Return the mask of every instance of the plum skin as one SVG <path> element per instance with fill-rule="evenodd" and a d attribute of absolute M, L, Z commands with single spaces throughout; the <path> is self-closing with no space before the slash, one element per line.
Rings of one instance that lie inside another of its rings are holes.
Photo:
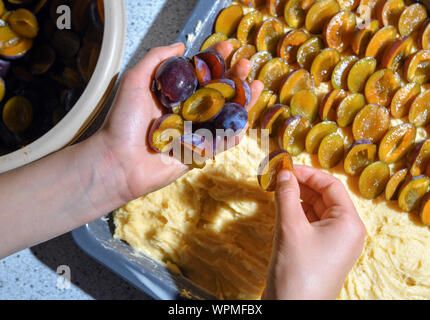
<path fill-rule="evenodd" d="M 247 124 L 248 120 L 248 114 L 246 110 L 242 105 L 235 103 L 226 103 L 220 112 L 214 120 L 214 126 L 216 129 L 229 130 L 234 130 L 234 135 L 243 130 Z M 233 135 L 226 131 L 226 136 L 229 137 Z"/>
<path fill-rule="evenodd" d="M 190 97 L 195 91 L 198 85 L 198 80 L 194 69 L 189 60 L 182 56 L 177 56 L 168 59 L 159 66 L 156 71 L 152 87 L 152 91 L 163 106 L 169 109 Z"/>

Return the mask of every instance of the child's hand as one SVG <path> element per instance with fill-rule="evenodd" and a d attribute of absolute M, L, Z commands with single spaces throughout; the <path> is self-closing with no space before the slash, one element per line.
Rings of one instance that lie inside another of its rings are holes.
<path fill-rule="evenodd" d="M 278 177 L 278 184 L 276 193 L 277 207 L 277 220 L 274 244 L 271 262 L 264 299 L 335 299 L 352 267 L 361 254 L 366 232 L 365 228 L 349 196 L 342 183 L 332 176 L 313 168 L 302 166 L 295 166 L 295 175 L 287 171 L 282 171 Z"/>
<path fill-rule="evenodd" d="M 154 72 L 161 62 L 173 56 L 184 54 L 184 46 L 181 42 L 171 46 L 154 48 L 131 70 L 125 74 L 110 114 L 100 133 L 103 142 L 112 161 L 121 167 L 121 175 L 120 179 L 125 186 L 123 198 L 128 201 L 161 188 L 171 183 L 188 171 L 189 167 L 176 160 L 170 159 L 166 163 L 160 160 L 167 155 L 155 154 L 148 145 L 148 139 L 147 135 L 152 121 L 162 115 L 162 111 L 158 106 L 150 89 Z M 241 60 L 229 71 L 227 76 L 233 76 L 245 79 L 250 71 L 250 63 L 246 60 Z M 256 81 L 250 85 L 252 97 L 248 109 L 254 105 L 263 88 L 261 81 Z M 231 44 L 227 42 L 221 42 L 212 47 L 224 58 L 228 57 L 233 49 Z M 241 139 L 236 139 L 236 144 Z"/>

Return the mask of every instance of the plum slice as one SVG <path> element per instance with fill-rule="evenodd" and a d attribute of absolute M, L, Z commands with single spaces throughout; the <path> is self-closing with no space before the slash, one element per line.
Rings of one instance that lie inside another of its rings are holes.
<path fill-rule="evenodd" d="M 279 103 L 279 96 L 275 93 L 273 92 L 272 96 L 271 96 L 267 105 L 268 108 L 276 104 L 277 103 Z"/>
<path fill-rule="evenodd" d="M 347 95 L 347 93 L 342 89 L 336 89 L 327 93 L 323 99 L 323 100 L 320 106 L 319 114 L 322 120 L 325 120 L 336 121 L 337 115 L 336 116 L 336 111 L 338 107 L 341 102 Z"/>
<path fill-rule="evenodd" d="M 284 81 L 281 87 L 279 94 L 280 102 L 284 104 L 289 104 L 293 96 L 298 92 L 304 90 L 315 90 L 315 84 L 312 76 L 307 70 L 303 69 L 297 69 L 289 74 L 287 78 Z"/>
<path fill-rule="evenodd" d="M 348 75 L 347 82 L 348 89 L 352 92 L 363 92 L 368 78 L 373 74 L 376 68 L 377 64 L 376 58 L 368 57 L 367 58 L 363 58 L 357 61 L 352 67 Z"/>
<path fill-rule="evenodd" d="M 393 200 L 397 200 L 398 194 L 402 186 L 402 185 L 406 180 L 408 170 L 405 168 L 398 171 L 391 177 L 386 186 L 385 193 L 385 197 L 387 201 Z"/>
<path fill-rule="evenodd" d="M 391 25 L 397 27 L 399 19 L 402 13 L 406 8 L 404 0 L 387 0 L 378 7 L 377 11 L 377 15 L 380 22 L 383 26 Z"/>
<path fill-rule="evenodd" d="M 319 0 L 321 1 L 316 1 L 308 11 L 306 15 L 305 22 L 306 29 L 312 33 L 320 33 L 323 31 L 323 27 L 329 22 L 332 17 L 340 11 L 340 6 L 336 0 Z"/>
<path fill-rule="evenodd" d="M 196 56 L 195 55 L 192 59 L 194 66 L 197 78 L 200 85 L 202 85 L 212 79 L 211 72 L 207 64 L 201 59 Z"/>
<path fill-rule="evenodd" d="M 316 154 L 323 138 L 332 133 L 336 132 L 338 128 L 335 122 L 331 121 L 324 121 L 317 124 L 311 128 L 306 137 L 305 144 L 306 151 L 311 154 Z"/>
<path fill-rule="evenodd" d="M 236 31 L 239 24 L 244 15 L 242 7 L 239 5 L 231 5 L 221 11 L 216 20 L 215 25 L 215 32 L 224 34 L 228 37 L 232 36 Z"/>
<path fill-rule="evenodd" d="M 238 78 L 234 78 L 231 80 L 233 80 L 235 84 L 236 92 L 235 96 L 232 102 L 239 104 L 245 107 L 250 103 L 251 95 L 251 90 L 249 84 L 244 80 Z"/>
<path fill-rule="evenodd" d="M 309 120 L 302 116 L 293 116 L 286 120 L 281 128 L 278 133 L 278 141 L 281 148 L 289 152 L 293 156 L 297 156 L 304 150 L 306 137 L 308 133 L 311 128 L 311 124 Z"/>
<path fill-rule="evenodd" d="M 401 209 L 407 212 L 413 211 L 414 209 L 419 208 L 421 201 L 425 194 L 429 191 L 430 183 L 430 178 L 426 176 L 421 175 L 416 177 L 413 177 L 404 182 L 403 186 L 401 188 L 398 198 L 398 204 Z"/>
<path fill-rule="evenodd" d="M 403 36 L 409 35 L 420 28 L 422 24 L 427 18 L 427 10 L 425 6 L 419 3 L 415 3 L 410 5 L 404 10 L 400 16 L 398 23 L 398 27 L 399 33 Z"/>
<path fill-rule="evenodd" d="M 248 82 L 252 82 L 256 79 L 264 65 L 269 62 L 273 58 L 271 54 L 269 52 L 265 51 L 261 51 L 256 53 L 250 58 L 251 68 L 247 78 Z"/>
<path fill-rule="evenodd" d="M 429 50 L 430 48 L 430 19 L 427 19 L 423 24 L 421 28 L 420 34 L 420 38 L 419 38 L 421 49 Z"/>
<path fill-rule="evenodd" d="M 320 51 L 324 49 L 324 44 L 323 40 L 319 37 L 316 36 L 309 39 L 302 44 L 299 48 L 297 52 L 297 61 L 300 66 L 301 67 L 310 70 L 313 61 Z"/>
<path fill-rule="evenodd" d="M 373 104 L 378 104 L 381 106 L 387 107 L 390 105 L 392 98 L 401 85 L 401 79 L 397 73 L 390 69 L 383 69 L 376 72 L 370 76 L 366 83 L 365 88 L 365 96 L 368 103 Z"/>
<path fill-rule="evenodd" d="M 364 139 L 354 142 L 347 153 L 344 162 L 344 169 L 347 174 L 352 176 L 356 176 L 360 174 L 367 166 L 374 162 L 377 152 L 377 146 L 369 141 Z"/>
<path fill-rule="evenodd" d="M 197 87 L 198 83 L 198 80 L 194 69 L 187 59 L 183 57 L 172 57 L 161 64 L 156 70 L 152 88 L 152 90 L 162 105 L 168 109 L 177 104 L 184 101 L 192 95 Z"/>
<path fill-rule="evenodd" d="M 237 38 L 241 43 L 243 45 L 253 42 L 258 28 L 260 27 L 263 21 L 263 14 L 258 11 L 251 11 L 244 16 L 240 22 L 237 31 Z"/>
<path fill-rule="evenodd" d="M 200 49 L 202 51 L 208 50 L 209 48 L 215 44 L 220 42 L 227 41 L 228 39 L 227 35 L 226 35 L 223 33 L 213 33 L 215 34 L 211 34 L 203 43 Z"/>
<path fill-rule="evenodd" d="M 208 66 L 211 72 L 212 78 L 213 79 L 219 79 L 224 78 L 226 71 L 226 67 L 224 59 L 220 56 L 220 54 L 215 51 L 211 49 L 207 49 L 207 50 L 202 51 L 196 55 L 196 56 L 204 61 Z"/>
<path fill-rule="evenodd" d="M 306 41 L 311 37 L 308 31 L 304 29 L 297 29 L 289 32 L 279 41 L 277 49 L 278 56 L 286 61 L 290 64 L 296 63 L 297 59 L 297 52 L 299 47 Z"/>
<path fill-rule="evenodd" d="M 373 199 L 377 197 L 384 192 L 386 186 L 390 178 L 390 169 L 388 165 L 382 161 L 378 161 L 371 164 L 366 167 L 362 172 L 359 179 L 359 190 L 362 196 L 367 199 Z"/>
<path fill-rule="evenodd" d="M 393 163 L 397 161 L 408 153 L 412 147 L 415 141 L 417 131 L 415 125 L 408 123 L 403 123 L 391 128 L 384 137 L 380 143 L 379 150 L 379 158 L 383 161 L 389 164 Z"/>
<path fill-rule="evenodd" d="M 339 164 L 343 158 L 344 152 L 344 142 L 343 138 L 340 134 L 336 133 L 332 133 L 323 138 L 318 149 L 318 159 L 321 166 L 326 169 L 332 168 Z"/>
<path fill-rule="evenodd" d="M 278 150 L 268 155 L 260 164 L 257 173 L 258 181 L 262 189 L 268 192 L 272 192 L 276 190 L 277 179 L 277 175 L 283 170 L 288 170 L 293 172 L 294 170 L 293 162 L 291 156 L 287 151 L 283 150 Z"/>
<path fill-rule="evenodd" d="M 390 108 L 391 114 L 394 118 L 402 118 L 408 114 L 412 103 L 415 99 L 421 92 L 421 86 L 416 83 L 409 83 L 399 88 L 393 97 Z"/>
<path fill-rule="evenodd" d="M 395 27 L 391 26 L 387 26 L 380 29 L 376 32 L 370 40 L 367 46 L 365 53 L 365 57 L 372 57 L 378 60 L 382 59 L 382 56 L 386 49 L 393 43 L 397 36 L 397 31 Z"/>
<path fill-rule="evenodd" d="M 8 19 L 8 22 L 10 26 L 15 32 L 21 36 L 28 38 L 34 38 L 37 36 L 39 29 L 38 23 L 36 18 L 32 12 L 28 10 L 23 8 L 19 8 L 10 15 Z"/>
<path fill-rule="evenodd" d="M 363 55 L 365 51 L 370 40 L 373 36 L 379 29 L 380 25 L 378 20 L 372 20 L 364 27 L 359 29 L 353 36 L 351 44 L 351 48 L 355 54 L 359 55 Z"/>
<path fill-rule="evenodd" d="M 259 74 L 258 79 L 265 85 L 265 89 L 270 90 L 277 92 L 279 89 L 286 75 L 289 73 L 290 69 L 289 65 L 285 61 L 280 58 L 274 58 L 266 63 L 261 70 Z"/>
<path fill-rule="evenodd" d="M 377 105 L 373 104 L 369 104 L 359 111 L 354 120 L 352 129 L 354 138 L 356 141 L 366 139 L 373 143 L 377 142 L 383 138 L 389 127 L 390 123 L 390 119 L 388 110 L 384 107 Z"/>
<path fill-rule="evenodd" d="M 214 121 L 214 125 L 215 129 L 220 129 L 225 131 L 224 137 L 230 137 L 239 134 L 246 126 L 248 122 L 248 114 L 246 110 L 242 105 L 235 103 L 226 103 L 219 114 L 217 116 Z"/>
<path fill-rule="evenodd" d="M 291 116 L 290 109 L 285 105 L 280 104 L 276 104 L 266 110 L 264 114 L 261 118 L 261 128 L 268 130 L 269 134 L 276 134 L 282 124 Z"/>
<path fill-rule="evenodd" d="M 351 11 L 341 11 L 331 18 L 331 19 L 325 27 L 324 32 L 324 37 L 326 45 L 330 48 L 333 48 L 341 52 L 348 48 L 350 44 L 355 31 L 356 25 L 357 24 L 356 17 Z"/>
<path fill-rule="evenodd" d="M 356 56 L 347 56 L 345 57 L 339 61 L 333 70 L 331 80 L 332 85 L 334 89 L 342 89 L 347 90 L 347 81 L 349 73 L 354 64 L 359 60 Z"/>
<path fill-rule="evenodd" d="M 430 140 L 426 140 L 418 143 L 412 148 L 408 155 L 407 161 L 409 165 L 410 172 L 412 176 L 418 176 L 424 174 L 429 163 L 430 157 Z"/>
<path fill-rule="evenodd" d="M 409 112 L 409 121 L 417 126 L 423 126 L 427 125 L 430 121 L 430 90 L 427 90 L 422 93 L 416 97 L 411 106 Z"/>
<path fill-rule="evenodd" d="M 306 117 L 312 124 L 316 120 L 318 113 L 318 98 L 315 93 L 311 90 L 302 90 L 296 93 L 295 93 L 290 102 L 291 112 L 293 116 L 300 115 Z"/>
<path fill-rule="evenodd" d="M 2 118 L 4 123 L 9 130 L 16 133 L 22 133 L 26 131 L 32 123 L 34 114 L 33 107 L 30 101 L 26 98 L 22 96 L 14 96 L 6 102 L 3 108 L 2 114 Z"/>
<path fill-rule="evenodd" d="M 307 70 L 303 69 L 297 69 L 289 74 L 288 77 L 284 81 L 281 87 L 279 94 L 279 99 L 281 103 L 285 104 L 289 104 L 293 96 L 298 92 L 304 90 L 315 90 L 315 83 L 311 74 Z"/>
<path fill-rule="evenodd" d="M 215 118 L 221 110 L 225 103 L 225 99 L 223 95 L 217 90 L 209 88 L 203 88 L 198 90 L 189 98 L 185 102 L 182 109 L 182 115 L 185 120 L 199 122 L 205 122 Z"/>
<path fill-rule="evenodd" d="M 205 83 L 204 84 L 204 88 L 209 88 L 218 90 L 224 97 L 227 101 L 232 100 L 236 95 L 236 86 L 234 81 L 230 79 L 215 79 L 217 80 L 212 80 Z"/>
<path fill-rule="evenodd" d="M 261 94 L 254 106 L 249 111 L 249 123 L 251 128 L 254 127 L 260 117 L 266 108 L 273 94 L 273 92 L 268 90 L 264 90 Z"/>
<path fill-rule="evenodd" d="M 421 221 L 424 225 L 429 226 L 430 224 L 430 193 L 427 193 L 422 199 L 419 212 L 419 216 L 421 220 Z"/>
<path fill-rule="evenodd" d="M 283 36 L 284 32 L 283 30 L 282 23 L 276 18 L 270 18 L 262 23 L 256 35 L 256 41 L 255 39 L 256 46 L 258 51 L 266 51 L 270 52 L 274 56 L 276 56 L 277 47 L 279 39 Z"/>
<path fill-rule="evenodd" d="M 184 122 L 181 116 L 176 114 L 167 114 L 159 118 L 154 121 L 149 132 L 148 138 L 149 144 L 152 149 L 157 152 L 163 153 L 168 152 L 173 148 L 173 141 L 180 137 L 184 132 Z"/>
<path fill-rule="evenodd" d="M 389 68 L 393 70 L 397 70 L 400 66 L 405 58 L 411 53 L 413 46 L 413 38 L 406 36 L 406 37 L 394 41 L 394 43 L 390 47 L 386 49 L 382 59 L 382 68 Z"/>
<path fill-rule="evenodd" d="M 0 57 L 1 57 L 8 60 L 16 60 L 22 58 L 32 47 L 34 42 L 33 39 L 25 38 L 20 38 L 19 42 L 16 45 L 4 48 L 5 49 L 0 49 Z"/>
<path fill-rule="evenodd" d="M 314 4 L 314 0 L 309 1 L 297 0 L 287 0 L 284 10 L 284 17 L 289 27 L 293 28 L 297 28 L 301 27 L 305 23 L 306 15 L 307 11 L 309 10 L 310 6 Z"/>
<path fill-rule="evenodd" d="M 22 38 L 7 25 L 2 25 L 4 26 L 0 26 L 0 49 L 3 49 L 16 45 L 21 39 Z"/>
<path fill-rule="evenodd" d="M 322 81 L 323 82 L 327 81 L 331 78 L 333 70 L 341 58 L 339 52 L 335 49 L 330 48 L 326 48 L 319 53 L 315 58 L 312 63 L 310 72 L 313 76 L 315 83 L 315 85 L 318 87 Z"/>
<path fill-rule="evenodd" d="M 356 116 L 361 109 L 366 105 L 366 101 L 364 95 L 357 93 L 352 93 L 348 95 L 341 101 L 336 110 L 337 120 L 338 125 L 343 128 L 348 126 L 352 124 Z"/>
<path fill-rule="evenodd" d="M 420 50 L 407 59 L 404 66 L 405 74 L 406 79 L 410 82 L 414 82 L 420 84 L 424 84 L 430 80 L 430 50 Z"/>
<path fill-rule="evenodd" d="M 283 16 L 284 7 L 285 7 L 286 0 L 266 0 L 266 7 L 267 11 L 270 15 L 275 17 L 279 17 Z"/>

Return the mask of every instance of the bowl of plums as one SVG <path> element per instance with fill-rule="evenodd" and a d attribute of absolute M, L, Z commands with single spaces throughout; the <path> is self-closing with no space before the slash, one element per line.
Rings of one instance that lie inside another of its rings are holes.
<path fill-rule="evenodd" d="M 124 49 L 126 28 L 125 5 L 123 1 L 111 0 L 0 0 L 0 172 L 8 171 L 39 159 L 72 143 L 87 129 L 101 110 L 114 86 L 121 64 Z"/>

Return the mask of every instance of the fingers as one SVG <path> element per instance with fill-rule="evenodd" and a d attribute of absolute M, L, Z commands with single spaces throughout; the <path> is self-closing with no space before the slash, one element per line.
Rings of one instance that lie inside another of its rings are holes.
<path fill-rule="evenodd" d="M 306 203 L 307 203 L 312 206 L 313 210 L 319 218 L 321 218 L 327 208 L 322 198 L 321 194 L 318 193 L 309 187 L 303 184 L 298 184 L 300 185 L 300 189 L 301 199 Z"/>
<path fill-rule="evenodd" d="M 233 66 L 227 73 L 226 77 L 229 78 L 239 78 L 245 81 L 248 76 L 251 69 L 251 63 L 248 61 L 250 60 L 242 59 L 233 65 Z"/>
<path fill-rule="evenodd" d="M 307 218 L 310 223 L 312 223 L 320 220 L 318 215 L 315 212 L 312 205 L 305 202 L 302 202 L 301 204 Z"/>
<path fill-rule="evenodd" d="M 299 185 L 294 175 L 289 171 L 285 170 L 279 173 L 277 183 L 277 188 L 275 194 L 278 217 L 280 225 L 281 226 L 289 229 L 302 228 L 309 224 L 302 207 L 300 199 L 300 190 Z"/>
<path fill-rule="evenodd" d="M 355 210 L 348 210 L 354 208 L 350 197 L 342 183 L 331 175 L 314 168 L 305 166 L 295 166 L 295 170 L 296 176 L 299 182 L 313 190 L 317 193 L 321 195 L 323 202 L 326 207 L 339 206 L 348 209 L 341 212 L 355 212 Z"/>
<path fill-rule="evenodd" d="M 219 54 L 220 54 L 223 59 L 225 60 L 229 57 L 233 50 L 233 46 L 230 42 L 226 41 L 224 41 L 216 43 L 209 48 L 213 50 L 214 50 Z"/>
<path fill-rule="evenodd" d="M 142 85 L 146 86 L 150 82 L 151 77 L 147 75 L 151 75 L 161 62 L 169 58 L 175 56 L 184 54 L 185 47 L 183 43 L 180 42 L 173 44 L 170 46 L 157 47 L 150 50 L 144 58 L 131 70 L 134 75 L 140 78 L 140 81 L 142 81 Z"/>
<path fill-rule="evenodd" d="M 251 96 L 250 102 L 246 107 L 247 111 L 249 112 L 256 103 L 259 98 L 261 94 L 264 89 L 264 85 L 261 81 L 255 80 L 250 84 Z"/>

